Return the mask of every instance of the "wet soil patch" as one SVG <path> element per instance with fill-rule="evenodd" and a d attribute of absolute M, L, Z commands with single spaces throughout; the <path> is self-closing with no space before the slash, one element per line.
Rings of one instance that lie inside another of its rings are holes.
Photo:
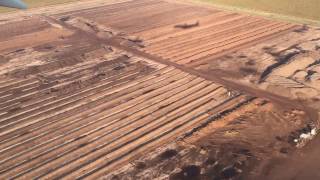
<path fill-rule="evenodd" d="M 182 167 L 181 171 L 177 173 L 170 175 L 170 179 L 173 180 L 196 180 L 200 179 L 201 168 L 199 166 L 193 165 L 189 165 Z"/>
<path fill-rule="evenodd" d="M 307 76 L 305 78 L 306 81 L 310 81 L 312 76 L 313 75 L 317 73 L 317 71 L 309 70 L 307 72 Z"/>
<path fill-rule="evenodd" d="M 142 161 L 138 161 L 136 162 L 135 163 L 135 168 L 139 170 L 145 169 L 147 166 L 148 165 L 144 162 Z"/>
<path fill-rule="evenodd" d="M 280 52 L 275 52 L 271 51 L 274 49 L 266 47 L 264 49 L 266 52 L 267 53 L 275 57 L 275 58 L 277 62 L 269 66 L 261 73 L 259 83 L 261 83 L 267 78 L 269 74 L 271 74 L 273 70 L 277 68 L 290 62 L 295 56 L 305 52 L 296 47 L 298 46 L 296 45 L 294 45 Z"/>
<path fill-rule="evenodd" d="M 174 149 L 169 149 L 167 150 L 161 154 L 160 153 L 160 158 L 163 159 L 168 159 L 173 157 L 177 155 L 179 153 Z"/>
<path fill-rule="evenodd" d="M 320 59 L 317 60 L 313 63 L 307 66 L 307 68 L 318 65 L 320 64 Z"/>
<path fill-rule="evenodd" d="M 44 52 L 48 52 L 53 51 L 56 47 L 54 45 L 50 44 L 42 44 L 44 45 L 37 46 L 33 48 L 35 51 Z"/>
<path fill-rule="evenodd" d="M 18 54 L 23 52 L 26 50 L 24 48 L 21 48 L 17 49 L 8 53 L 9 54 Z"/>
<path fill-rule="evenodd" d="M 307 32 L 309 29 L 310 28 L 306 25 L 305 25 L 301 26 L 301 27 L 294 30 L 294 32 L 301 33 Z"/>

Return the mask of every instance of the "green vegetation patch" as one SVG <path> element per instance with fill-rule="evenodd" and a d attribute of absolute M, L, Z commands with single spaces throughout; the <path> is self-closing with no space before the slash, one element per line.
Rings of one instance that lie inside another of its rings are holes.
<path fill-rule="evenodd" d="M 279 14 L 279 15 L 288 16 L 316 21 L 320 21 L 320 0 L 196 0 L 199 1 L 207 2 L 222 6 L 228 6 L 243 9 L 255 11 L 260 11 L 268 13 Z"/>

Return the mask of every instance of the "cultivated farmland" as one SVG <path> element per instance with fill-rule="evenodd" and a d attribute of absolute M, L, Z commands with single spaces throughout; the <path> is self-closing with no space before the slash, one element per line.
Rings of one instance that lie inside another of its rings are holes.
<path fill-rule="evenodd" d="M 302 148 L 311 138 L 300 138 L 302 134 L 315 135 L 319 126 L 318 119 L 320 104 L 320 62 L 320 29 L 303 25 L 288 23 L 171 0 L 134 0 L 110 1 L 94 0 L 34 9 L 35 10 L 0 15 L 0 179 L 109 179 L 126 178 L 143 179 L 163 178 L 180 179 L 201 178 L 206 179 L 257 178 L 268 173 L 268 167 L 278 158 L 288 159 L 298 148 Z"/>

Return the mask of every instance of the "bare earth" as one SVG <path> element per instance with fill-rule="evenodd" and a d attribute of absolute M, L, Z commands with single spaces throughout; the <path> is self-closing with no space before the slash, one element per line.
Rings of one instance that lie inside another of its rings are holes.
<path fill-rule="evenodd" d="M 209 8 L 172 0 L 136 0 L 110 1 L 81 1 L 68 5 L 60 5 L 0 16 L 0 179 L 164 179 L 310 179 L 319 177 L 316 160 L 320 143 L 316 135 L 319 127 L 320 91 L 320 28 L 293 24 Z"/>

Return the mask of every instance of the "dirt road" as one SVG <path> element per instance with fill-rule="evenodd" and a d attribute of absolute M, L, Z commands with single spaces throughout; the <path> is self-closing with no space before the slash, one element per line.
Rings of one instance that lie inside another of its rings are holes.
<path fill-rule="evenodd" d="M 201 164 L 215 152 L 221 155 L 219 167 L 213 171 L 216 177 L 224 177 L 224 169 L 242 158 L 246 165 L 238 167 L 241 177 L 248 177 L 251 172 L 259 173 L 265 168 L 264 164 L 272 159 L 295 151 L 297 145 L 294 141 L 308 127 L 317 128 L 318 114 L 316 97 L 301 99 L 284 95 L 270 90 L 270 78 L 284 74 L 291 78 L 288 70 L 279 65 L 267 74 L 264 84 L 257 81 L 247 81 L 249 77 L 257 80 L 266 68 L 275 66 L 273 61 L 263 61 L 267 63 L 261 71 L 239 71 L 245 65 L 250 67 L 260 62 L 256 54 L 273 55 L 280 62 L 296 62 L 302 53 L 307 67 L 301 71 L 312 72 L 306 76 L 312 80 L 299 81 L 299 89 L 303 91 L 305 86 L 312 87 L 316 92 L 317 65 L 312 58 L 317 56 L 316 40 L 309 40 L 310 34 L 318 31 L 302 26 L 204 7 L 165 0 L 128 1 L 106 2 L 97 1 L 79 2 L 75 5 L 54 6 L 44 14 L 46 8 L 14 14 L 8 14 L 1 17 L 0 42 L 0 177 L 4 179 L 56 178 L 72 179 L 97 178 L 116 173 L 116 169 L 140 158 L 146 159 L 147 165 L 134 172 L 138 174 L 156 167 L 158 175 L 151 175 L 144 178 L 157 178 L 161 174 L 169 178 L 172 170 L 186 164 L 198 167 L 209 168 L 208 164 L 199 165 L 191 164 L 197 161 Z M 303 42 L 313 42 L 311 55 L 305 53 L 305 46 L 297 48 L 298 57 L 289 56 L 283 60 L 283 52 L 291 51 L 292 41 L 283 42 L 286 36 L 300 37 Z M 164 161 L 151 158 L 157 148 L 165 149 L 172 143 L 176 143 L 173 155 L 165 156 Z M 173 157 L 180 164 L 172 169 L 162 170 Z M 282 46 L 265 49 L 267 43 L 273 43 L 279 41 Z M 233 159 L 229 154 L 219 153 L 229 151 L 240 155 Z M 199 23 L 189 28 L 176 28 L 195 22 Z M 191 143 L 193 148 L 186 156 L 182 155 L 184 150 L 189 152 Z M 236 172 L 231 178 L 240 177 Z M 125 169 L 125 173 L 131 173 L 131 169 Z M 208 174 L 199 175 L 211 178 Z M 239 53 L 246 54 L 238 58 Z M 295 63 L 289 66 L 296 67 Z M 124 178 L 121 174 L 117 177 Z"/>

